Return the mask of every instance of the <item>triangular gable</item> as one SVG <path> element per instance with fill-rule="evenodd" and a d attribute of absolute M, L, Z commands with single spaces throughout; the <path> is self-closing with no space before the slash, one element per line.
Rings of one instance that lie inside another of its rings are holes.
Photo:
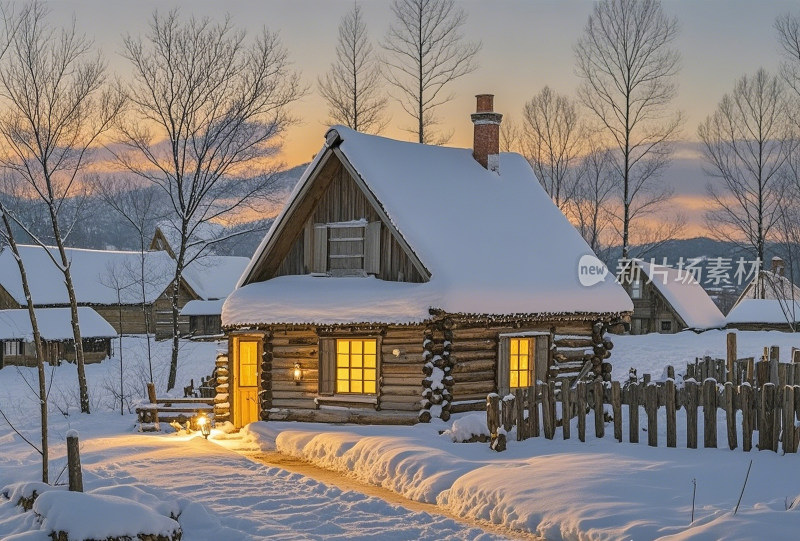
<path fill-rule="evenodd" d="M 174 260 L 175 255 L 169 242 L 166 236 L 163 232 L 160 226 L 157 226 L 152 239 L 150 245 L 148 249 L 151 251 L 166 251 Z"/>
<path fill-rule="evenodd" d="M 639 260 L 633 260 L 636 264 L 648 278 L 675 315 L 686 328 L 697 329 L 722 328 L 725 324 L 725 317 L 697 280 L 687 271 L 682 272 L 675 268 L 649 263 Z"/>
<path fill-rule="evenodd" d="M 308 168 L 283 211 L 276 220 L 239 281 L 238 287 L 254 282 L 262 281 L 275 277 L 281 263 L 289 252 L 292 246 L 303 233 L 303 228 L 316 209 L 318 204 L 335 181 L 335 174 L 339 167 L 343 168 L 348 179 L 365 199 L 370 209 L 390 233 L 391 237 L 400 247 L 424 281 L 430 279 L 430 273 L 403 236 L 397 230 L 388 217 L 383 206 L 349 162 L 346 156 L 337 147 L 339 141 L 336 137 L 328 139 L 325 146 Z"/>

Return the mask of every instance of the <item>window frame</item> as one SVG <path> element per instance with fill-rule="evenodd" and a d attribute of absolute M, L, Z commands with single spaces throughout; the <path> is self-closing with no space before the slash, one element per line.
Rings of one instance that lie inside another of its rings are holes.
<path fill-rule="evenodd" d="M 3 353 L 2 351 L 4 357 L 9 357 L 24 356 L 24 345 L 22 340 L 4 340 L 3 343 Z M 16 345 L 15 352 L 11 352 L 9 347 L 7 351 L 7 347 L 12 345 Z"/>
<path fill-rule="evenodd" d="M 661 332 L 664 333 L 672 333 L 673 331 L 672 325 L 672 321 L 670 320 L 662 320 L 661 323 Z"/>
<path fill-rule="evenodd" d="M 511 393 L 514 388 L 510 387 L 511 357 L 511 339 L 530 338 L 528 366 L 531 372 L 530 379 L 531 385 L 539 381 L 547 381 L 547 372 L 551 361 L 552 333 L 544 331 L 527 331 L 529 332 L 504 333 L 498 334 L 498 345 L 496 375 L 496 386 L 498 393 L 504 396 Z"/>
<path fill-rule="evenodd" d="M 643 286 L 644 284 L 640 277 L 637 277 L 632 280 L 631 285 L 631 299 L 638 300 L 643 298 Z"/>
<path fill-rule="evenodd" d="M 381 246 L 382 225 L 380 221 L 369 222 L 363 218 L 357 220 L 322 223 L 309 223 L 305 235 L 305 241 L 307 245 L 304 252 L 306 270 L 313 275 L 336 276 L 356 276 L 365 277 L 369 275 L 379 275 L 381 263 Z M 331 253 L 332 242 L 361 242 L 361 252 L 357 254 L 349 254 Z M 348 259 L 359 260 L 361 264 L 350 268 L 332 268 L 332 258 L 344 260 Z M 360 236 L 344 237 L 331 237 L 331 232 L 338 229 L 360 229 Z"/>
<path fill-rule="evenodd" d="M 317 393 L 318 397 L 328 400 L 337 400 L 349 402 L 366 402 L 375 404 L 381 395 L 382 381 L 382 336 L 373 334 L 338 334 L 332 335 L 320 336 L 319 341 L 318 389 Z M 339 392 L 337 388 L 338 352 L 338 340 L 375 340 L 375 393 L 353 392 Z"/>

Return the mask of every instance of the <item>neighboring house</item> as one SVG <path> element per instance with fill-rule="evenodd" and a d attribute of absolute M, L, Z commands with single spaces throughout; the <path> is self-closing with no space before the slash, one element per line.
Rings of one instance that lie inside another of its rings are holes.
<path fill-rule="evenodd" d="M 5 365 L 32 366 L 36 364 L 36 352 L 28 309 L 0 310 L 0 369 Z M 75 351 L 71 320 L 71 312 L 69 308 L 36 308 L 36 312 L 38 328 L 43 342 L 45 361 L 54 365 L 62 360 L 75 362 Z M 87 307 L 79 307 L 78 315 L 81 326 L 81 335 L 86 363 L 96 363 L 112 355 L 111 340 L 118 333 L 97 312 Z"/>
<path fill-rule="evenodd" d="M 782 259 L 774 256 L 769 270 L 761 270 L 747 285 L 726 317 L 728 327 L 746 330 L 787 330 L 794 331 L 800 328 L 800 288 L 785 276 L 785 265 Z"/>
<path fill-rule="evenodd" d="M 237 427 L 260 418 L 344 422 L 409 423 L 449 417 L 451 412 L 483 409 L 488 392 L 506 393 L 515 388 L 565 375 L 574 379 L 584 367 L 592 378 L 610 377 L 610 342 L 603 336 L 608 327 L 623 326 L 633 306 L 624 289 L 611 279 L 586 288 L 578 282 L 578 259 L 592 251 L 543 190 L 523 156 L 497 151 L 501 115 L 492 111 L 492 95 L 480 95 L 474 120 L 475 151 L 403 142 L 367 135 L 339 126 L 329 129 L 325 144 L 306 171 L 223 307 L 221 321 L 229 339 L 231 419 Z"/>
<path fill-rule="evenodd" d="M 670 267 L 633 258 L 622 272 L 620 281 L 632 299 L 634 308 L 631 317 L 630 334 L 665 333 L 674 333 L 688 329 L 698 331 L 725 327 L 725 317 L 691 273 Z"/>
<path fill-rule="evenodd" d="M 141 253 L 136 251 L 109 251 L 66 248 L 78 305 L 91 307 L 118 331 L 129 334 L 144 334 L 146 327 L 145 312 L 149 320 L 149 327 L 158 339 L 172 336 L 171 308 L 172 280 L 174 261 L 166 252 L 145 252 L 144 300 L 147 312 L 142 309 Z M 62 274 L 42 247 L 37 246 L 20 245 L 19 250 L 26 269 L 33 300 L 36 307 L 69 307 L 69 299 Z M 7 249 L 0 253 L 0 308 L 24 308 L 26 303 L 16 261 L 11 251 Z M 179 309 L 191 300 L 201 298 L 203 283 L 190 283 L 191 277 L 184 277 L 179 292 Z M 181 334 L 189 333 L 189 321 L 185 318 L 178 321 Z M 56 247 L 48 247 L 50 251 L 58 258 Z"/>
<path fill-rule="evenodd" d="M 180 312 L 181 316 L 188 318 L 189 322 L 189 330 L 190 334 L 193 339 L 215 339 L 222 336 L 221 319 L 221 312 L 224 299 L 217 300 L 193 300 L 188 302 Z"/>

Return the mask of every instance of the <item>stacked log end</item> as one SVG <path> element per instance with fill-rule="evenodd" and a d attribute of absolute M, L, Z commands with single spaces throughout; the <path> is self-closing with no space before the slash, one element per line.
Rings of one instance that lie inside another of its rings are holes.
<path fill-rule="evenodd" d="M 218 354 L 215 360 L 217 381 L 216 392 L 214 400 L 214 415 L 215 423 L 220 423 L 231 420 L 230 415 L 229 388 L 229 362 L 228 355 L 224 354 Z"/>
<path fill-rule="evenodd" d="M 610 359 L 613 342 L 604 336 L 608 328 L 602 321 L 593 323 L 590 335 L 553 335 L 553 361 L 548 372 L 549 379 L 553 379 L 561 377 L 574 377 L 579 375 L 587 362 L 592 363 L 586 378 L 592 381 L 611 381 L 612 364 L 606 360 Z"/>
<path fill-rule="evenodd" d="M 426 376 L 422 381 L 423 386 L 421 408 L 418 419 L 422 422 L 428 422 L 433 418 L 440 418 L 444 420 L 449 420 L 452 401 L 452 388 L 453 384 L 451 352 L 452 340 L 452 320 L 447 319 L 436 322 L 433 327 L 426 330 L 423 346 L 423 372 Z"/>
<path fill-rule="evenodd" d="M 422 381 L 423 387 L 421 403 L 421 408 L 418 415 L 419 421 L 425 423 L 430 422 L 432 417 L 430 409 L 433 404 L 433 391 L 431 388 L 432 379 L 435 368 L 433 348 L 434 349 L 433 329 L 429 327 L 425 331 L 423 341 L 423 373 L 425 377 Z"/>

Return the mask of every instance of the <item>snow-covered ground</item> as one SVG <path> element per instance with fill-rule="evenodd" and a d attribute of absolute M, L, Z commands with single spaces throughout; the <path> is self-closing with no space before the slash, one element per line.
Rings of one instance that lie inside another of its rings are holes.
<path fill-rule="evenodd" d="M 51 371 L 51 480 L 65 483 L 65 437 L 69 428 L 80 431 L 85 489 L 99 499 L 126 496 L 163 515 L 178 514 L 184 540 L 223 539 L 442 539 L 493 538 L 490 534 L 443 517 L 399 508 L 379 499 L 333 488 L 298 474 L 258 464 L 235 452 L 242 448 L 274 449 L 389 489 L 415 500 L 435 503 L 450 513 L 470 519 L 487 520 L 551 539 L 794 539 L 800 520 L 800 456 L 758 451 L 686 449 L 682 437 L 684 418 L 678 413 L 678 449 L 647 447 L 644 433 L 640 444 L 616 443 L 609 433 L 602 441 L 587 433 L 587 442 L 563 441 L 558 430 L 555 440 L 510 441 L 507 452 L 497 454 L 481 443 L 454 443 L 447 431 L 454 422 L 405 427 L 348 426 L 290 423 L 255 423 L 238 436 L 215 431 L 210 441 L 187 434 L 137 434 L 131 404 L 145 395 L 143 382 L 149 378 L 143 338 L 124 338 L 123 375 L 126 382 L 124 416 L 119 414 L 119 361 L 115 358 L 87 368 L 93 414 L 78 414 L 75 367 L 66 364 Z M 614 378 L 626 379 L 630 366 L 659 379 L 669 363 L 680 373 L 688 360 L 705 355 L 724 357 L 725 331 L 703 333 L 614 337 Z M 36 442 L 38 427 L 34 369 L 9 367 L 0 370 L 0 407 L 23 435 Z M 0 488 L 15 482 L 38 479 L 38 454 L 0 420 Z M 185 343 L 180 354 L 178 388 L 211 372 L 217 343 Z M 0 497 L 0 538 L 46 539 L 32 512 L 25 513 Z M 760 355 L 764 346 L 779 345 L 785 359 L 792 347 L 800 347 L 800 336 L 774 332 L 739 332 L 739 357 Z M 168 365 L 169 343 L 154 343 L 154 371 L 161 393 Z M 482 414 L 458 415 L 453 420 L 465 427 L 483 427 Z M 737 516 L 732 515 L 751 458 L 754 462 Z M 691 524 L 693 480 L 696 484 L 695 521 Z M 54 497 L 41 504 L 55 509 Z"/>

